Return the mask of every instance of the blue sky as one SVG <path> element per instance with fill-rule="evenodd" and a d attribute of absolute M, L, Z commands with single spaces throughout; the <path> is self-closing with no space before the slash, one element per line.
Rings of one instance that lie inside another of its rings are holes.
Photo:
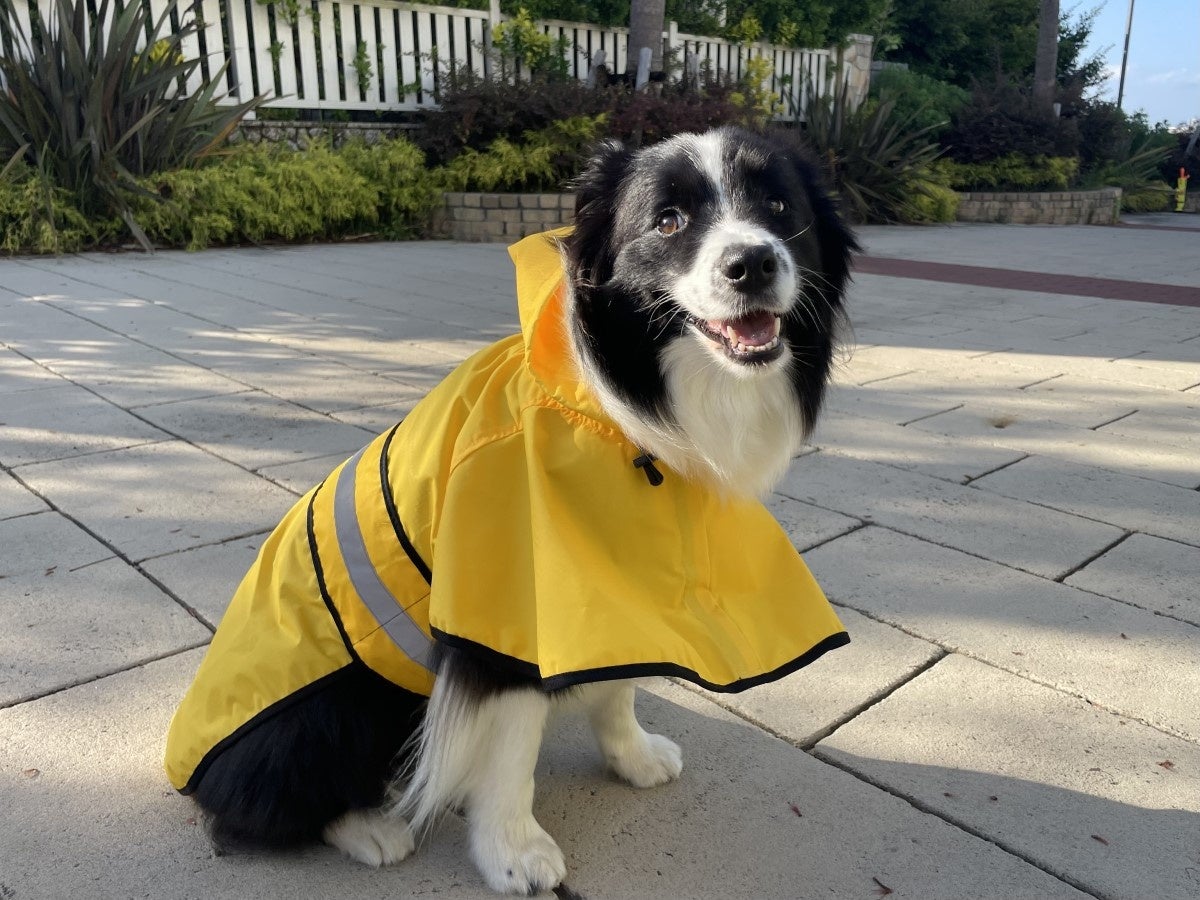
<path fill-rule="evenodd" d="M 1172 125 L 1200 117 L 1200 0 L 1135 0 L 1133 23 L 1122 107 L 1129 112 L 1144 108 L 1152 123 L 1165 119 Z M 1129 5 L 1129 0 L 1107 0 L 1095 22 L 1087 55 L 1111 45 L 1106 56 L 1111 78 L 1101 95 L 1115 102 Z M 1099 4 L 1103 0 L 1083 0 L 1075 10 L 1082 11 Z M 1071 0 L 1060 0 L 1063 11 L 1072 9 Z"/>

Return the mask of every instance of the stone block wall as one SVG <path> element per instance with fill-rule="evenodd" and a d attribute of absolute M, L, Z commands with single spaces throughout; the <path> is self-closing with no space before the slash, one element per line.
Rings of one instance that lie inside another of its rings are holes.
<path fill-rule="evenodd" d="M 434 236 L 463 241 L 510 243 L 528 235 L 570 224 L 574 209 L 574 195 L 553 193 L 500 194 L 448 192 L 444 194 L 443 207 L 435 217 Z"/>
<path fill-rule="evenodd" d="M 971 192 L 961 193 L 957 217 L 958 221 L 1026 224 L 1091 224 L 1100 225 L 1113 224 L 1119 220 L 1121 188 L 1106 188 L 1101 190 L 1022 193 Z"/>
<path fill-rule="evenodd" d="M 379 123 L 243 120 L 230 136 L 230 143 L 261 143 L 284 144 L 293 149 L 303 148 L 315 139 L 328 140 L 335 149 L 351 139 L 361 139 L 368 144 L 373 144 L 382 139 L 409 135 L 412 129 L 410 125 L 395 123 Z"/>

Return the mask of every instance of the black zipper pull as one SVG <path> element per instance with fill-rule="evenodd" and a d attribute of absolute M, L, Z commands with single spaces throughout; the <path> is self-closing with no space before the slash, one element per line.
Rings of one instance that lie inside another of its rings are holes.
<path fill-rule="evenodd" d="M 635 458 L 633 462 L 634 466 L 643 470 L 651 486 L 660 486 L 664 480 L 664 476 L 653 464 L 657 459 L 647 452 L 643 451 L 641 455 Z"/>

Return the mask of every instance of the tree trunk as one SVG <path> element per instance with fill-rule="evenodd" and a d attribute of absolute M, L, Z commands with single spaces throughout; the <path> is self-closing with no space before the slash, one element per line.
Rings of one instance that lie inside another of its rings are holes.
<path fill-rule="evenodd" d="M 1040 8 L 1033 88 L 1033 101 L 1036 108 L 1050 113 L 1055 98 L 1057 75 L 1057 53 L 1059 33 L 1059 0 L 1040 0 Z"/>
<path fill-rule="evenodd" d="M 631 0 L 631 11 L 627 70 L 636 69 L 640 48 L 648 47 L 652 50 L 651 71 L 663 71 L 663 41 L 662 36 L 665 13 L 665 0 Z"/>

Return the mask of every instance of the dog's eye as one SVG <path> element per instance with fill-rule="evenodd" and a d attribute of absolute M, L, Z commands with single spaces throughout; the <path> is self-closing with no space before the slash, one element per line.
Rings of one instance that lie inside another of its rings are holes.
<path fill-rule="evenodd" d="M 773 214 L 779 215 L 786 211 L 787 205 L 785 201 L 775 198 L 767 200 L 767 209 Z"/>
<path fill-rule="evenodd" d="M 680 211 L 673 209 L 669 209 L 662 212 L 658 217 L 656 226 L 658 231 L 664 235 L 670 235 L 683 228 L 686 221 L 683 215 Z"/>

